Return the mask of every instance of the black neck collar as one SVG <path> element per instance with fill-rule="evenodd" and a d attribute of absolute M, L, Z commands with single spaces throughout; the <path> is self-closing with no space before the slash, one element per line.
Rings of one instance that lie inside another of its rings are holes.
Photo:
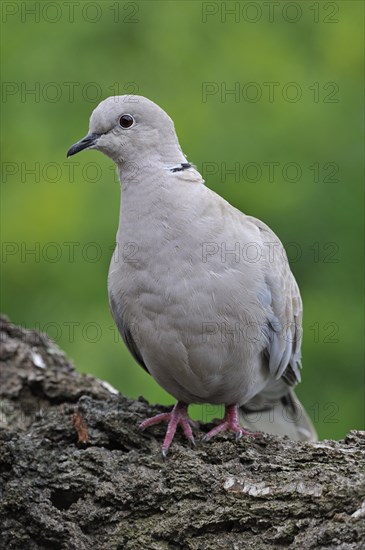
<path fill-rule="evenodd" d="M 183 171 L 192 167 L 192 165 L 191 164 L 187 162 L 188 163 L 180 163 L 180 164 L 175 166 L 169 169 L 173 173 Z"/>

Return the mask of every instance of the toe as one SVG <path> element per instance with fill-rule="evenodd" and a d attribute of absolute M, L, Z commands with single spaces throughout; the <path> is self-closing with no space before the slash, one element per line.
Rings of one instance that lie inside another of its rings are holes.
<path fill-rule="evenodd" d="M 170 416 L 170 413 L 162 413 L 147 419 L 140 424 L 139 427 L 142 431 L 143 430 L 148 427 L 159 423 L 163 421 L 169 420 Z"/>
<path fill-rule="evenodd" d="M 182 427 L 184 433 L 187 439 L 195 445 L 194 438 L 190 424 L 188 420 L 189 419 L 181 419 L 180 423 Z"/>
<path fill-rule="evenodd" d="M 213 437 L 222 431 L 226 431 L 228 428 L 228 426 L 226 422 L 224 421 L 222 422 L 211 430 L 203 437 L 203 441 L 208 441 Z"/>

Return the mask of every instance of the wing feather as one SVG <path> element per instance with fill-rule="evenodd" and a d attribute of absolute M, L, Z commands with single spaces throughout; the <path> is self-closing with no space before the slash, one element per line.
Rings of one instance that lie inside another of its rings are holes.
<path fill-rule="evenodd" d="M 129 351 L 136 361 L 148 372 L 149 372 L 140 352 L 138 346 L 136 342 L 136 338 L 132 334 L 132 327 L 128 327 L 127 323 L 124 321 L 123 316 L 122 308 L 118 306 L 116 301 L 110 292 L 109 297 L 110 308 L 115 322 L 121 335 L 123 340 L 127 347 Z"/>
<path fill-rule="evenodd" d="M 268 313 L 267 326 L 265 330 L 268 341 L 266 355 L 268 359 L 270 372 L 277 380 L 282 379 L 289 385 L 293 386 L 300 381 L 302 328 L 302 303 L 298 286 L 291 271 L 284 247 L 276 235 L 268 226 L 258 219 L 248 216 L 249 221 L 255 224 L 260 231 L 264 251 L 266 251 L 267 259 L 265 278 L 265 300 L 270 302 Z"/>

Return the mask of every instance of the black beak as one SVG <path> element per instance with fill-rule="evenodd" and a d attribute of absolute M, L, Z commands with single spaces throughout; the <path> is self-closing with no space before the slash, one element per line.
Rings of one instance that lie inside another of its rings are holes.
<path fill-rule="evenodd" d="M 89 134 L 79 141 L 73 145 L 71 147 L 68 151 L 67 154 L 67 158 L 85 149 L 92 147 L 100 136 L 100 134 L 91 133 L 93 134 Z"/>

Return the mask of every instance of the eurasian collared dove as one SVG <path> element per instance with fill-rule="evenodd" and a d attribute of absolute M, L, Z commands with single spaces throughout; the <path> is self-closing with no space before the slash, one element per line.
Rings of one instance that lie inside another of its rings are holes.
<path fill-rule="evenodd" d="M 116 162 L 122 187 L 122 198 L 116 249 L 111 262 L 108 284 L 111 311 L 123 339 L 137 362 L 148 371 L 161 386 L 178 400 L 171 412 L 149 419 L 142 423 L 143 428 L 167 419 L 168 425 L 162 451 L 166 455 L 179 423 L 189 441 L 194 441 L 187 409 L 190 403 L 224 404 L 226 412 L 223 420 L 205 436 L 206 441 L 222 430 L 232 430 L 237 436 L 253 434 L 240 426 L 243 419 L 248 427 L 290 437 L 295 440 L 316 440 L 315 430 L 292 389 L 300 381 L 302 321 L 302 301 L 282 244 L 270 228 L 258 219 L 243 214 L 206 186 L 199 172 L 188 162 L 179 145 L 172 120 L 158 105 L 141 96 L 115 96 L 102 101 L 91 114 L 89 134 L 69 149 L 67 157 L 85 149 L 98 149 Z"/>

